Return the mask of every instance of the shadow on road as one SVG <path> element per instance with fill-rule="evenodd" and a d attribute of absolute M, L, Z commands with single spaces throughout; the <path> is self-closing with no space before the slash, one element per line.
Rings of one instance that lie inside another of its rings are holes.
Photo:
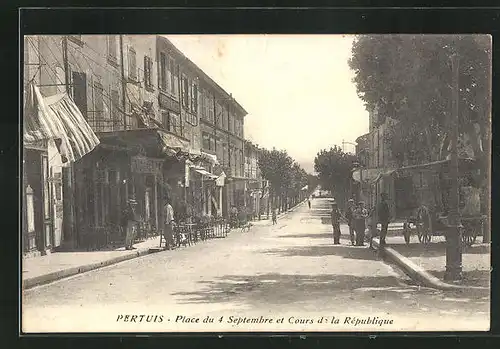
<path fill-rule="evenodd" d="M 320 257 L 332 255 L 339 256 L 344 258 L 370 260 L 378 260 L 375 252 L 366 247 L 357 247 L 342 245 L 318 245 L 315 246 L 288 247 L 284 249 L 272 249 L 260 251 L 263 253 L 277 255 L 283 257 L 293 257 L 297 256 L 308 257 Z"/>
<path fill-rule="evenodd" d="M 310 238 L 325 239 L 329 239 L 333 241 L 333 232 L 328 232 L 330 233 L 323 233 L 297 234 L 279 235 L 278 238 Z M 348 239 L 350 238 L 348 234 L 341 234 L 341 238 Z"/>
<path fill-rule="evenodd" d="M 184 297 L 178 303 L 187 304 L 218 303 L 229 302 L 243 303 L 256 308 L 289 305 L 295 303 L 303 303 L 301 306 L 305 307 L 304 303 L 311 302 L 317 307 L 317 300 L 321 298 L 331 300 L 340 307 L 339 310 L 347 310 L 350 301 L 354 307 L 361 304 L 368 306 L 374 311 L 379 308 L 385 312 L 388 308 L 399 309 L 405 304 L 417 312 L 420 307 L 430 306 L 447 311 L 454 302 L 465 304 L 472 309 L 486 311 L 489 306 L 489 301 L 484 298 L 489 295 L 476 290 L 470 291 L 446 292 L 433 289 L 401 286 L 396 277 L 390 276 L 359 276 L 339 274 L 299 275 L 269 273 L 267 274 L 247 276 L 241 275 L 226 275 L 211 281 L 201 281 L 200 285 L 204 288 L 195 291 L 177 292 L 171 295 Z M 420 304 L 419 297 L 427 295 L 433 297 L 430 305 Z"/>
<path fill-rule="evenodd" d="M 251 276 L 227 275 L 213 281 L 201 281 L 205 289 L 189 292 L 179 292 L 172 295 L 189 297 L 182 302 L 192 303 L 241 302 L 255 304 L 259 306 L 272 305 L 280 305 L 316 299 L 318 297 L 331 296 L 333 291 L 338 297 L 342 292 L 337 291 L 345 291 L 344 297 L 348 298 L 351 290 L 364 287 L 379 288 L 391 286 L 398 287 L 396 277 L 362 277 L 350 275 L 295 275 L 271 273 L 269 274 Z"/>

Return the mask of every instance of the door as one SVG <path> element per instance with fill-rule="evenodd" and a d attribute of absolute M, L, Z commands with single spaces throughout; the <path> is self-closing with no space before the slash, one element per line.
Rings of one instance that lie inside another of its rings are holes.
<path fill-rule="evenodd" d="M 42 209 L 43 225 L 43 237 L 44 249 L 51 249 L 54 245 L 52 211 L 53 204 L 49 179 L 49 170 L 48 159 L 47 155 L 42 155 L 41 161 L 42 171 L 42 184 L 43 188 L 42 191 L 43 205 Z"/>

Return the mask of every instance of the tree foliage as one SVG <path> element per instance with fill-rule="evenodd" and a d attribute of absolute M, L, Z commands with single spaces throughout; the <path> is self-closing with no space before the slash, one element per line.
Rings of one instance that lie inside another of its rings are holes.
<path fill-rule="evenodd" d="M 473 35 L 362 35 L 357 38 L 353 45 L 351 58 L 349 64 L 355 75 L 354 80 L 359 96 L 365 103 L 367 110 L 376 113 L 378 117 L 377 123 L 383 123 L 387 117 L 395 120 L 386 139 L 394 156 L 400 165 L 404 163 L 419 163 L 436 160 L 447 155 L 439 152 L 448 144 L 447 131 L 452 110 L 452 78 L 451 55 L 456 54 L 459 59 L 459 128 L 461 144 L 472 148 L 475 157 L 482 158 L 488 153 L 490 114 L 491 42 L 489 36 Z"/>
<path fill-rule="evenodd" d="M 258 164 L 263 178 L 269 181 L 272 191 L 272 196 L 280 198 L 280 205 L 285 209 L 288 204 L 293 203 L 297 203 L 302 188 L 308 184 L 308 174 L 302 167 L 291 158 L 285 150 L 277 150 L 273 148 L 273 150 L 261 149 L 260 156 L 258 160 Z"/>
<path fill-rule="evenodd" d="M 338 202 L 342 206 L 348 194 L 350 188 L 351 174 L 354 164 L 358 160 L 355 156 L 351 154 L 343 152 L 341 148 L 337 146 L 335 146 L 326 151 L 326 149 L 319 151 L 314 161 L 314 167 L 318 175 L 319 182 L 323 188 L 330 190 Z"/>

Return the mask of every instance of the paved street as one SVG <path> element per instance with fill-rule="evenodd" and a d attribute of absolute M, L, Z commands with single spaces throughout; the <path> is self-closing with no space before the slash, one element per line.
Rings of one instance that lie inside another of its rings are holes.
<path fill-rule="evenodd" d="M 248 232 L 234 231 L 225 239 L 216 239 L 174 251 L 167 251 L 138 258 L 25 291 L 23 303 L 23 325 L 25 331 L 243 331 L 251 330 L 272 331 L 305 331 L 428 330 L 458 330 L 487 329 L 489 322 L 489 302 L 487 293 L 478 291 L 448 292 L 416 287 L 398 270 L 378 259 L 374 252 L 365 247 L 349 246 L 347 226 L 342 226 L 341 246 L 334 246 L 329 224 L 327 220 L 329 207 L 326 199 L 313 199 L 311 211 L 304 204 L 279 220 L 275 227 L 269 223 L 256 225 Z M 393 323 L 382 326 L 346 323 L 345 317 L 392 319 Z M 261 317 L 273 319 L 273 323 L 241 323 L 236 325 L 229 317 Z M 126 315 L 147 315 L 140 320 L 129 317 L 123 322 Z M 214 318 L 214 323 L 202 323 L 206 315 Z M 317 319 L 326 317 L 329 323 L 318 324 Z M 285 318 L 283 324 L 275 322 L 281 317 Z M 341 322 L 332 324 L 333 316 Z"/>

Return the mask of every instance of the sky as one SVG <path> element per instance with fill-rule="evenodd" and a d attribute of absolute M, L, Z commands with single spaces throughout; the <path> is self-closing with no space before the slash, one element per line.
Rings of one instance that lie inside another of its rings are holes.
<path fill-rule="evenodd" d="M 368 132 L 368 114 L 358 96 L 352 79 L 354 75 L 348 66 L 354 36 L 342 35 L 166 35 L 174 44 L 180 50 L 240 103 L 248 113 L 245 119 L 245 137 L 261 147 L 283 149 L 308 172 L 313 172 L 313 164 L 316 154 L 322 149 L 328 149 L 335 145 L 342 146 L 342 141 L 354 143 L 356 138 Z M 353 145 L 345 144 L 345 151 L 354 151 Z"/>

